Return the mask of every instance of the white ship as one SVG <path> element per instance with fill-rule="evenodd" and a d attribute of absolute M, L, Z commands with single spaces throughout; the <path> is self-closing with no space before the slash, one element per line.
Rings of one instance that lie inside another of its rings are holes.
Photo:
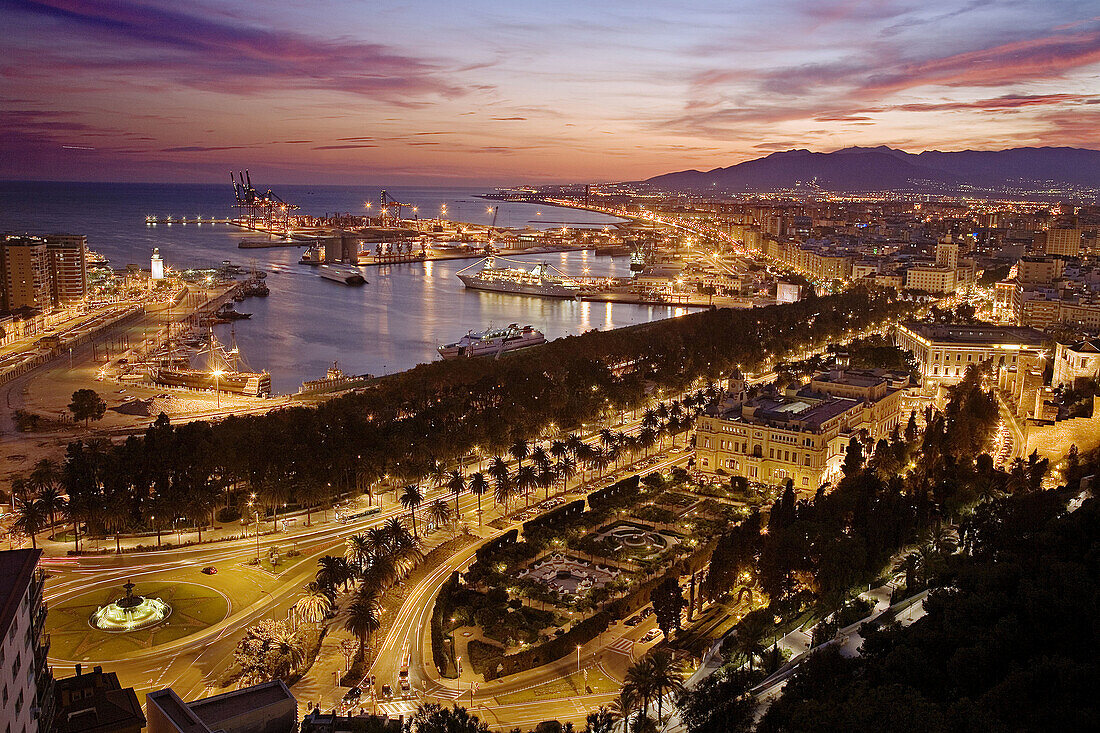
<path fill-rule="evenodd" d="M 322 277 L 346 285 L 361 285 L 366 283 L 365 278 L 357 267 L 349 265 L 323 264 L 318 267 L 318 274 Z"/>
<path fill-rule="evenodd" d="M 506 328 L 498 329 L 490 328 L 480 333 L 470 332 L 457 342 L 438 347 L 438 351 L 444 359 L 452 359 L 485 356 L 498 356 L 507 352 L 541 344 L 547 342 L 544 334 L 531 326 L 520 327 L 516 324 L 511 324 Z"/>
<path fill-rule="evenodd" d="M 574 298 L 582 294 L 582 285 L 580 281 L 562 274 L 546 263 L 539 263 L 529 270 L 519 267 L 495 267 L 495 258 L 490 257 L 479 263 L 484 266 L 476 272 L 469 272 L 478 265 L 476 264 L 456 273 L 467 288 L 501 292 L 566 298 Z"/>

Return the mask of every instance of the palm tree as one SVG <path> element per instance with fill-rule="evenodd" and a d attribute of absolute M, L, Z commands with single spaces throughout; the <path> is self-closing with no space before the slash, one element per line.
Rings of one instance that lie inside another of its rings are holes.
<path fill-rule="evenodd" d="M 496 501 L 504 506 L 504 515 L 508 516 L 508 502 L 512 495 L 513 489 L 510 475 L 505 471 L 504 473 L 495 475 L 495 486 L 494 497 Z"/>
<path fill-rule="evenodd" d="M 460 517 L 459 496 L 466 488 L 466 481 L 461 471 L 456 469 L 450 472 L 447 483 L 448 489 L 454 494 L 455 502 L 455 508 L 454 513 L 456 524 Z"/>
<path fill-rule="evenodd" d="M 525 497 L 526 505 L 529 506 L 529 499 L 530 491 L 538 485 L 538 475 L 536 469 L 532 464 L 518 468 L 515 481 L 516 487 Z"/>
<path fill-rule="evenodd" d="M 271 670 L 274 676 L 281 677 L 289 674 L 298 668 L 304 658 L 304 652 L 301 643 L 295 634 L 280 624 L 278 629 L 270 640 L 272 650 L 276 651 L 283 664 L 288 665 L 284 668 L 279 668 Z"/>
<path fill-rule="evenodd" d="M 642 717 L 648 717 L 648 707 L 655 692 L 655 680 L 653 667 L 648 656 L 633 665 L 628 670 L 623 685 L 624 689 L 632 690 L 636 700 L 642 701 Z"/>
<path fill-rule="evenodd" d="M 451 511 L 447 504 L 441 499 L 437 499 L 428 507 L 428 514 L 429 518 L 433 523 L 437 529 L 441 529 L 445 525 L 451 521 Z"/>
<path fill-rule="evenodd" d="M 658 711 L 657 717 L 658 721 L 662 721 L 663 697 L 668 694 L 678 692 L 683 689 L 684 669 L 669 650 L 659 649 L 648 656 L 653 689 L 657 701 Z"/>
<path fill-rule="evenodd" d="M 43 458 L 36 462 L 29 476 L 29 483 L 39 494 L 46 489 L 58 489 L 62 477 L 60 469 L 56 461 L 48 458 Z"/>
<path fill-rule="evenodd" d="M 449 475 L 445 465 L 439 460 L 433 462 L 432 466 L 429 472 L 429 477 L 436 489 L 440 488 L 447 482 Z"/>
<path fill-rule="evenodd" d="M 31 537 L 32 547 L 36 549 L 36 534 L 43 529 L 49 518 L 44 506 L 39 501 L 22 497 L 16 499 L 16 513 L 17 517 L 12 528 Z"/>
<path fill-rule="evenodd" d="M 415 484 L 408 484 L 405 488 L 399 499 L 403 507 L 410 511 L 413 533 L 417 537 L 416 518 L 416 509 L 423 501 L 423 496 Z"/>
<path fill-rule="evenodd" d="M 507 464 L 502 457 L 496 456 L 491 462 L 488 468 L 487 472 L 494 480 L 497 485 L 507 480 L 510 474 Z"/>
<path fill-rule="evenodd" d="M 652 427 L 647 426 L 639 432 L 638 437 L 639 445 L 644 449 L 646 458 L 648 458 L 648 450 L 657 442 L 658 432 Z"/>
<path fill-rule="evenodd" d="M 371 556 L 371 544 L 367 536 L 363 534 L 357 534 L 349 536 L 345 540 L 345 551 L 344 556 L 348 563 L 353 566 L 360 572 L 362 572 Z"/>
<path fill-rule="evenodd" d="M 379 617 L 380 609 L 376 593 L 371 589 L 361 586 L 347 610 L 344 625 L 345 630 L 359 637 L 359 655 L 364 655 L 370 639 L 371 634 L 379 628 L 381 624 Z"/>
<path fill-rule="evenodd" d="M 563 483 L 562 488 L 563 493 L 567 490 L 569 480 L 576 474 L 577 466 L 575 459 L 568 455 L 559 461 L 556 472 L 558 477 L 562 479 Z"/>
<path fill-rule="evenodd" d="M 530 455 L 530 445 L 528 441 L 524 439 L 519 439 L 512 444 L 509 448 L 508 451 L 511 456 L 517 460 L 519 468 L 523 466 L 523 460 Z"/>
<path fill-rule="evenodd" d="M 67 505 L 65 500 L 55 484 L 50 483 L 42 486 L 38 491 L 37 501 L 41 504 L 43 510 L 48 514 L 50 527 L 56 526 L 56 519 L 58 515 L 64 516 Z"/>
<path fill-rule="evenodd" d="M 599 433 L 599 440 L 602 447 L 607 450 L 616 444 L 616 434 L 609 428 L 603 428 Z"/>
<path fill-rule="evenodd" d="M 323 621 L 332 610 L 333 603 L 331 598 L 316 582 L 310 582 L 305 588 L 305 592 L 296 602 L 294 607 L 298 618 L 310 623 L 318 624 Z"/>
<path fill-rule="evenodd" d="M 316 582 L 319 587 L 330 592 L 334 592 L 337 586 L 346 584 L 350 577 L 350 570 L 346 560 L 342 557 L 327 555 L 318 559 L 319 568 L 316 574 Z"/>
<path fill-rule="evenodd" d="M 569 454 L 570 450 L 564 441 L 560 440 L 553 440 L 550 445 L 549 453 L 556 460 L 560 462 L 562 458 Z"/>
<path fill-rule="evenodd" d="M 482 518 L 481 501 L 482 495 L 488 490 L 488 483 L 483 473 L 479 471 L 474 473 L 471 477 L 469 487 L 472 493 L 476 495 L 478 503 L 478 511 L 479 527 L 482 523 Z"/>
<path fill-rule="evenodd" d="M 578 454 L 582 447 L 586 445 L 577 433 L 570 433 L 565 440 L 565 446 L 574 459 L 578 459 Z"/>
<path fill-rule="evenodd" d="M 636 690 L 632 687 L 624 685 L 620 688 L 619 695 L 613 700 L 609 711 L 611 715 L 615 720 L 624 722 L 623 723 L 625 733 L 630 733 L 632 719 L 637 709 L 639 701 L 639 697 Z"/>

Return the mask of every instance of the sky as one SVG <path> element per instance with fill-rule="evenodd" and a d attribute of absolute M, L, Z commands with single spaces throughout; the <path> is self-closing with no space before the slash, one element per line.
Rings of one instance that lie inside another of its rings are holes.
<path fill-rule="evenodd" d="M 0 179 L 223 182 L 231 170 L 250 168 L 253 181 L 272 183 L 517 185 L 527 183 L 634 180 L 680 169 L 710 169 L 793 148 L 829 151 L 853 145 L 888 145 L 912 152 L 1050 145 L 1100 148 L 1100 4 L 1094 0 L 727 0 L 723 2 L 426 0 L 419 2 L 175 0 L 0 0 Z"/>

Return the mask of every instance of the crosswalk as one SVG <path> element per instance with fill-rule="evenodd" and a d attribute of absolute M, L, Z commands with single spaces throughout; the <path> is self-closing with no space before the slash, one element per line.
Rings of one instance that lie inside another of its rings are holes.
<path fill-rule="evenodd" d="M 624 637 L 617 640 L 606 648 L 609 650 L 629 655 L 631 652 L 634 644 L 633 640 Z"/>
<path fill-rule="evenodd" d="M 379 714 L 384 714 L 392 717 L 405 716 L 407 717 L 416 711 L 418 703 L 414 700 L 402 700 L 398 701 L 382 702 L 377 704 Z"/>

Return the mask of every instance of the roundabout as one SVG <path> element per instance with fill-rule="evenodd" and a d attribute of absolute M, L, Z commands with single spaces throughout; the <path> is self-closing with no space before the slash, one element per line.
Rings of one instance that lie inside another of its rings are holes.
<path fill-rule="evenodd" d="M 226 596 L 216 589 L 197 583 L 161 581 L 142 583 L 140 595 L 134 594 L 134 585 L 127 582 L 124 596 L 117 585 L 101 587 L 69 598 L 50 607 L 47 626 L 51 641 L 50 658 L 55 660 L 80 662 L 116 659 L 184 638 L 216 624 L 228 616 L 230 604 Z"/>

